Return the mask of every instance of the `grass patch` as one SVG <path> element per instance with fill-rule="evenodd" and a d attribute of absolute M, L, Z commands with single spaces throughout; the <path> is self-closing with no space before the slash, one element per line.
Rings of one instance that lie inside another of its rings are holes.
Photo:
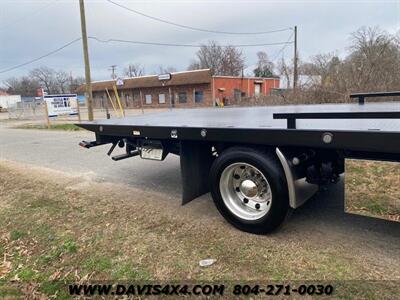
<path fill-rule="evenodd" d="M 17 272 L 17 277 L 24 281 L 32 281 L 35 277 L 35 273 L 32 269 L 26 268 L 23 269 Z"/>
<path fill-rule="evenodd" d="M 14 231 L 11 231 L 10 235 L 10 239 L 14 241 L 19 239 L 25 235 L 23 232 L 16 230 L 12 230 Z"/>
<path fill-rule="evenodd" d="M 68 294 L 64 283 L 59 281 L 49 281 L 47 282 L 43 282 L 40 287 L 40 291 L 46 295 L 57 295 L 57 299 L 61 299 L 62 300 L 67 299 L 71 299 L 71 296 Z"/>
<path fill-rule="evenodd" d="M 78 248 L 75 242 L 71 240 L 66 241 L 63 245 L 63 247 L 67 253 L 77 253 L 77 250 Z"/>
<path fill-rule="evenodd" d="M 112 277 L 115 280 L 121 280 L 121 279 L 133 281 L 137 280 L 138 281 L 142 281 L 151 280 L 152 278 L 151 273 L 150 275 L 149 271 L 142 267 L 138 267 L 133 265 L 129 263 L 124 264 L 118 265 L 118 267 L 113 270 Z"/>
<path fill-rule="evenodd" d="M 61 124 L 51 124 L 49 129 L 48 126 L 43 124 L 26 124 L 15 127 L 15 128 L 22 129 L 38 129 L 55 130 L 72 131 L 76 131 L 81 130 L 83 129 L 73 124 L 68 123 L 65 123 Z"/>
<path fill-rule="evenodd" d="M 19 289 L 16 287 L 11 286 L 7 285 L 7 286 L 3 284 L 0 280 L 0 298 L 3 299 L 22 299 L 20 298 L 22 295 L 20 289 Z"/>
<path fill-rule="evenodd" d="M 345 207 L 347 212 L 382 218 L 395 221 L 400 221 L 400 163 L 366 161 L 360 160 L 346 160 L 346 171 L 345 175 L 346 185 Z"/>
<path fill-rule="evenodd" d="M 106 272 L 110 270 L 112 268 L 113 264 L 110 258 L 108 257 L 91 257 L 84 261 L 83 264 L 83 268 L 87 270 L 88 272 L 93 271 L 102 272 Z"/>
<path fill-rule="evenodd" d="M 390 266 L 387 274 L 375 271 L 372 264 L 351 252 L 351 246 L 345 247 L 348 240 L 329 242 L 330 237 L 316 245 L 310 239 L 313 235 L 302 235 L 295 231 L 267 236 L 257 236 L 240 232 L 221 221 L 198 219 L 192 216 L 178 215 L 173 210 L 161 209 L 155 195 L 144 191 L 126 192 L 93 182 L 89 187 L 76 189 L 72 179 L 47 177 L 33 171 L 27 174 L 0 163 L 0 238 L 0 254 L 6 251 L 10 269 L 5 270 L 3 275 L 6 282 L 0 289 L 14 291 L 11 280 L 16 276 L 24 283 L 35 282 L 39 292 L 58 299 L 66 297 L 65 283 L 81 279 L 95 281 L 111 280 L 117 282 L 123 280 L 188 281 L 231 281 L 244 282 L 248 280 L 262 281 L 269 280 L 342 280 L 380 277 L 391 278 Z M 199 260 L 214 257 L 217 262 L 206 268 L 199 267 Z M 343 292 L 352 295 L 370 295 L 370 290 L 366 288 L 364 294 L 356 289 Z M 386 293 L 384 287 L 372 290 L 372 296 Z"/>

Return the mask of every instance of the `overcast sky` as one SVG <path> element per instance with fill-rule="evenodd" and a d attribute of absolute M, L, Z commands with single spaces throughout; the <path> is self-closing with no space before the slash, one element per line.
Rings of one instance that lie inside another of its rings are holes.
<path fill-rule="evenodd" d="M 345 56 L 349 42 L 349 34 L 362 26 L 377 26 L 391 33 L 395 33 L 400 27 L 400 1 L 227 1 L 223 0 L 215 1 L 135 1 L 113 0 L 115 2 L 150 15 L 177 23 L 195 27 L 220 31 L 245 32 L 266 31 L 298 26 L 298 45 L 300 56 L 304 60 L 319 53 L 336 52 L 341 56 Z M 1 0 L 0 13 L 0 71 L 41 56 L 81 36 L 78 0 L 33 0 L 29 1 L 9 0 Z M 287 31 L 262 35 L 237 35 L 215 34 L 184 29 L 155 21 L 133 13 L 104 0 L 85 0 L 88 35 L 104 39 L 117 39 L 180 44 L 199 44 L 211 40 L 216 40 L 223 44 L 250 44 L 284 42 L 290 37 L 291 31 Z M 89 52 L 93 80 L 110 79 L 109 65 L 117 65 L 117 74 L 121 75 L 124 68 L 129 62 L 140 63 L 145 66 L 146 73 L 156 73 L 159 65 L 172 66 L 179 70 L 185 70 L 191 59 L 195 57 L 196 48 L 191 48 L 110 43 L 101 43 L 90 39 L 89 44 Z M 61 51 L 34 63 L 0 75 L 0 83 L 9 77 L 22 75 L 39 66 L 46 66 L 84 76 L 82 49 L 82 42 L 78 41 Z M 256 51 L 265 50 L 271 58 L 281 59 L 283 53 L 289 60 L 293 53 L 293 46 L 289 45 L 281 52 L 282 45 L 277 46 L 249 47 L 243 49 L 249 72 L 256 61 Z"/>

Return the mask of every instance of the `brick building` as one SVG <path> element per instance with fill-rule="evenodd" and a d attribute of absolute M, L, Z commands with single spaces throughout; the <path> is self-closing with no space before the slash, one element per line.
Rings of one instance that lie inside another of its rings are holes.
<path fill-rule="evenodd" d="M 231 104 L 239 100 L 243 97 L 265 95 L 269 95 L 271 88 L 279 87 L 279 78 L 265 78 L 243 77 L 221 76 L 212 76 L 209 69 L 197 70 L 172 73 L 168 76 L 151 75 L 132 78 L 127 78 L 119 80 L 95 81 L 92 84 L 94 107 L 104 107 L 108 100 L 107 90 L 114 101 L 115 97 L 113 86 L 116 85 L 123 106 L 135 108 L 146 107 L 152 108 L 171 107 L 177 107 L 212 106 L 218 103 Z M 77 89 L 77 93 L 83 94 L 86 86 L 82 85 Z"/>
<path fill-rule="evenodd" d="M 279 82 L 279 77 L 268 78 L 250 77 L 219 76 L 212 76 L 213 95 L 213 99 L 217 102 L 223 101 L 225 105 L 226 104 L 231 104 L 236 102 L 240 102 L 243 97 L 258 97 L 262 95 L 271 95 L 271 90 L 275 88 L 279 88 L 280 80 Z"/>

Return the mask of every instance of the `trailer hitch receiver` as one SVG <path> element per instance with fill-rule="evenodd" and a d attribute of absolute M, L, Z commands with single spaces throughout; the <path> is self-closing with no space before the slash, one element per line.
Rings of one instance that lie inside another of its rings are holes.
<path fill-rule="evenodd" d="M 79 147 L 80 145 L 81 147 L 89 149 L 90 148 L 101 145 L 100 143 L 97 143 L 97 141 L 82 141 L 79 143 Z"/>

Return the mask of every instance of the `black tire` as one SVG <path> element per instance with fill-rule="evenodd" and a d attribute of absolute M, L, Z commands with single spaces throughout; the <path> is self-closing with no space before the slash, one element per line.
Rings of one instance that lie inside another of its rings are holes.
<path fill-rule="evenodd" d="M 264 234 L 269 233 L 278 228 L 284 221 L 289 211 L 289 200 L 286 179 L 281 166 L 273 154 L 266 151 L 245 147 L 233 147 L 223 151 L 213 163 L 210 170 L 210 186 L 212 197 L 217 208 L 221 214 L 227 221 L 240 230 L 256 234 Z M 266 178 L 270 186 L 272 194 L 272 200 L 271 207 L 266 215 L 256 220 L 246 220 L 239 217 L 231 212 L 224 202 L 222 198 L 219 186 L 221 174 L 226 167 L 237 162 L 244 162 L 252 165 L 262 172 Z"/>

